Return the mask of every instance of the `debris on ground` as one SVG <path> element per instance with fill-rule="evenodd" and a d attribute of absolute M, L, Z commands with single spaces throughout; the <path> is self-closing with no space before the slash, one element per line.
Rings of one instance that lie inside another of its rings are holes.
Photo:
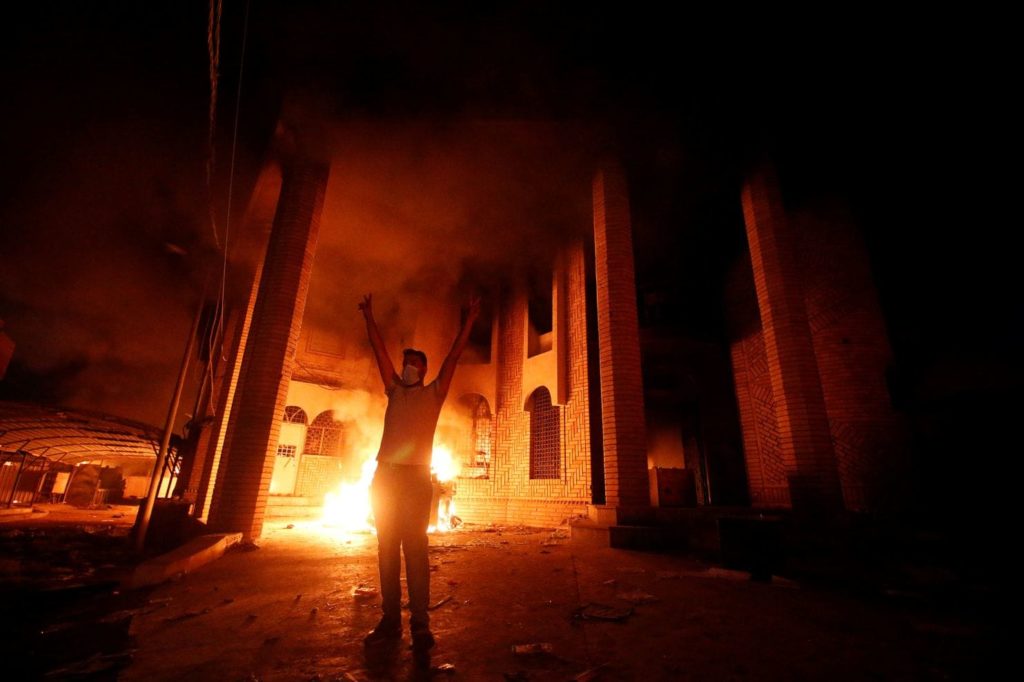
<path fill-rule="evenodd" d="M 355 599 L 364 600 L 372 598 L 377 596 L 378 592 L 377 588 L 372 586 L 358 585 L 352 589 L 352 595 Z"/>
<path fill-rule="evenodd" d="M 599 678 L 603 672 L 609 667 L 608 664 L 601 664 L 583 671 L 572 678 L 572 682 L 593 682 Z"/>
<path fill-rule="evenodd" d="M 627 619 L 633 612 L 633 607 L 621 607 L 613 606 L 597 603 L 589 603 L 580 607 L 574 612 L 573 617 L 585 620 L 601 620 L 621 622 Z"/>
<path fill-rule="evenodd" d="M 617 598 L 634 604 L 640 604 L 658 601 L 658 598 L 654 595 L 637 590 L 638 591 L 626 592 L 620 593 L 616 595 Z"/>
<path fill-rule="evenodd" d="M 164 622 L 178 622 L 201 616 L 209 613 L 213 610 L 208 607 L 198 611 L 188 611 L 178 615 L 164 618 Z"/>
<path fill-rule="evenodd" d="M 750 573 L 746 571 L 741 571 L 714 567 L 710 567 L 705 572 L 695 574 L 709 577 L 713 577 L 739 581 L 750 581 Z"/>
<path fill-rule="evenodd" d="M 283 528 L 288 529 L 294 529 L 295 527 L 296 526 L 292 523 L 289 523 Z"/>
<path fill-rule="evenodd" d="M 434 610 L 438 608 L 446 603 L 452 599 L 452 595 L 448 595 L 440 600 L 433 604 L 428 606 L 428 610 Z"/>
<path fill-rule="evenodd" d="M 515 645 L 512 646 L 512 652 L 516 655 L 524 655 L 549 654 L 553 652 L 554 648 L 552 644 L 547 642 L 539 642 L 533 643 Z"/>
<path fill-rule="evenodd" d="M 443 663 L 445 664 L 440 664 L 431 668 L 431 674 L 455 674 L 456 668 L 454 664 L 450 663 Z"/>

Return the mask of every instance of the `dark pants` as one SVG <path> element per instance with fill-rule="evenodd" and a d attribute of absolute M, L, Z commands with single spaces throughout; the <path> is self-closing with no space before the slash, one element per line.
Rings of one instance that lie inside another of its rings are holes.
<path fill-rule="evenodd" d="M 400 623 L 401 595 L 400 575 L 401 569 L 401 550 L 404 549 L 412 629 L 427 628 L 429 621 L 427 609 L 429 597 L 428 527 L 433 490 L 428 466 L 404 466 L 379 464 L 371 486 L 371 497 L 377 534 L 383 618 Z"/>

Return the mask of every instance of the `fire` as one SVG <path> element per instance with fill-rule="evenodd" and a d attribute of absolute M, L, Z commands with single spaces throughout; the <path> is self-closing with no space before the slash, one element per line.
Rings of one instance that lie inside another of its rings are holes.
<path fill-rule="evenodd" d="M 434 445 L 432 453 L 431 470 L 438 480 L 444 482 L 450 481 L 458 475 L 461 467 L 455 460 L 450 449 L 443 445 Z"/>
<path fill-rule="evenodd" d="M 336 491 L 325 496 L 322 518 L 322 526 L 346 532 L 374 532 L 369 490 L 376 467 L 376 460 L 371 456 L 363 464 L 359 480 L 353 483 L 341 483 Z M 434 492 L 438 495 L 437 522 L 429 526 L 428 532 L 445 532 L 452 528 L 453 519 L 458 523 L 452 498 L 453 486 L 452 482 L 461 468 L 448 447 L 436 444 L 432 453 L 431 472 L 436 480 Z"/>
<path fill-rule="evenodd" d="M 369 490 L 376 467 L 376 460 L 371 457 L 364 462 L 359 480 L 354 483 L 341 483 L 336 493 L 326 493 L 323 510 L 323 525 L 350 532 L 368 532 L 373 530 Z"/>

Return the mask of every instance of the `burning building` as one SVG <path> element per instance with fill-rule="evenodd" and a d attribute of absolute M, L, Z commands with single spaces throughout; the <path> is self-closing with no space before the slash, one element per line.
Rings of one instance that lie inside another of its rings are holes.
<path fill-rule="evenodd" d="M 289 505 L 336 506 L 363 496 L 380 435 L 385 403 L 355 303 L 369 290 L 377 294 L 381 327 L 392 353 L 407 345 L 426 349 L 434 374 L 459 327 L 459 302 L 470 290 L 483 293 L 486 305 L 442 412 L 434 448 L 438 479 L 445 482 L 445 509 L 468 521 L 552 525 L 583 516 L 605 524 L 656 518 L 658 508 L 735 505 L 821 513 L 882 508 L 899 478 L 900 426 L 889 402 L 884 376 L 891 354 L 860 238 L 848 221 L 816 211 L 795 215 L 783 204 L 778 178 L 768 162 L 751 167 L 734 202 L 736 241 L 726 252 L 729 275 L 706 294 L 722 309 L 723 334 L 714 341 L 692 338 L 673 323 L 673 311 L 690 304 L 674 292 L 648 244 L 636 251 L 627 170 L 607 152 L 600 133 L 585 126 L 531 123 L 299 123 L 285 115 L 229 248 L 231 276 L 219 316 L 209 331 L 209 372 L 200 404 L 206 415 L 179 480 L 179 493 L 194 502 L 193 515 L 214 527 L 258 538 L 266 517 Z"/>

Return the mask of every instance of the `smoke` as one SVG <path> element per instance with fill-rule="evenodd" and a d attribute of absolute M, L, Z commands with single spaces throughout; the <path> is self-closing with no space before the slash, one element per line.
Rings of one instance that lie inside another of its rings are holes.
<path fill-rule="evenodd" d="M 0 312 L 16 345 L 13 363 L 21 385 L 3 386 L 5 397 L 34 399 L 107 412 L 154 424 L 161 424 L 212 253 L 202 222 L 204 193 L 198 180 L 201 167 L 183 151 L 175 153 L 173 141 L 142 126 L 122 123 L 117 126 L 96 125 L 87 141 L 52 150 L 51 167 L 22 179 L 21 192 L 0 208 L 0 254 Z"/>
<path fill-rule="evenodd" d="M 374 457 L 379 448 L 386 405 L 384 393 L 372 393 L 359 389 L 353 390 L 343 389 L 338 391 L 332 406 L 334 420 L 345 423 L 346 450 L 355 454 L 361 462 Z"/>
<path fill-rule="evenodd" d="M 592 169 L 585 132 L 566 126 L 525 122 L 456 122 L 376 123 L 354 122 L 335 125 L 329 133 L 332 165 L 304 324 L 330 335 L 363 335 L 362 322 L 354 307 L 366 292 L 376 292 L 377 319 L 400 337 L 410 338 L 414 321 L 423 315 L 424 306 L 456 306 L 474 291 L 490 298 L 503 286 L 549 267 L 560 246 L 590 229 L 590 185 Z"/>

